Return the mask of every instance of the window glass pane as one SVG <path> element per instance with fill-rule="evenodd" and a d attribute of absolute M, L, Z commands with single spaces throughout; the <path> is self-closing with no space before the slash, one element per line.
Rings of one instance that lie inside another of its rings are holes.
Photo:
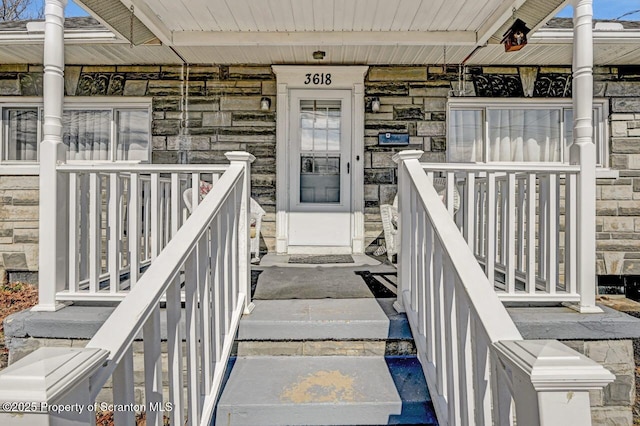
<path fill-rule="evenodd" d="M 149 157 L 149 115 L 148 110 L 119 110 L 116 117 L 117 137 L 117 141 L 116 160 L 127 160 L 148 161 Z"/>
<path fill-rule="evenodd" d="M 63 141 L 68 147 L 67 160 L 81 160 L 88 161 L 93 160 L 106 161 L 111 160 L 110 143 L 110 134 L 111 114 L 111 110 L 68 110 L 63 112 Z"/>
<path fill-rule="evenodd" d="M 449 161 L 454 162 L 478 162 L 483 160 L 483 117 L 482 110 L 451 110 L 449 120 L 449 136 L 448 140 L 449 148 Z"/>
<path fill-rule="evenodd" d="M 37 108 L 4 108 L 5 136 L 5 159 L 19 161 L 37 161 L 38 135 L 38 112 Z"/>
<path fill-rule="evenodd" d="M 561 139 L 560 130 L 560 109 L 489 109 L 488 114 L 489 138 L 488 161 L 560 162 L 561 150 L 560 143 Z"/>

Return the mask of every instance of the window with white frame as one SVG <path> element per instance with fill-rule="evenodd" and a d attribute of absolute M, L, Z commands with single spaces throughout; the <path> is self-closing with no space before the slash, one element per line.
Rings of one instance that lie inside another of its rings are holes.
<path fill-rule="evenodd" d="M 477 99 L 470 100 L 453 100 L 449 101 L 447 157 L 449 162 L 569 162 L 569 148 L 573 140 L 573 113 L 571 101 L 563 100 L 538 100 L 534 101 L 519 99 Z M 606 138 L 607 103 L 603 100 L 595 100 L 593 110 L 594 140 L 596 147 L 598 166 L 606 167 L 608 156 Z"/>
<path fill-rule="evenodd" d="M 150 102 L 124 103 L 115 107 L 113 103 L 79 102 L 65 102 L 63 116 L 63 142 L 68 146 L 67 157 L 68 161 L 125 161 L 148 162 L 150 158 Z M 2 162 L 7 163 L 35 163 L 39 159 L 39 143 L 42 139 L 43 110 L 41 102 L 28 104 L 22 103 L 0 103 L 2 124 Z"/>

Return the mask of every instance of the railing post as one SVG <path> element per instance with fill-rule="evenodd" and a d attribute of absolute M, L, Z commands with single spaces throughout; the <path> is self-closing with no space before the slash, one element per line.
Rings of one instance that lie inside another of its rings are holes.
<path fill-rule="evenodd" d="M 32 310 L 47 311 L 55 311 L 65 306 L 56 302 L 56 293 L 66 287 L 68 264 L 67 258 L 68 254 L 68 175 L 56 172 L 57 165 L 66 161 L 66 148 L 62 141 L 62 121 L 64 94 L 64 10 L 67 0 L 45 0 L 44 74 L 43 82 L 44 116 L 43 139 L 40 145 L 39 208 L 39 303 Z"/>
<path fill-rule="evenodd" d="M 570 424 L 591 425 L 589 390 L 601 389 L 614 380 L 615 376 L 602 366 L 555 340 L 528 341 L 501 341 L 493 344 L 493 348 L 498 356 L 500 367 L 506 369 L 506 377 L 510 377 L 517 418 L 518 426 L 535 426 L 539 425 L 560 426 Z M 502 424 L 506 419 L 498 419 L 497 424 Z"/>
<path fill-rule="evenodd" d="M 603 311 L 596 304 L 596 272 L 595 268 L 596 234 L 595 226 L 596 206 L 596 179 L 595 175 L 596 155 L 593 139 L 592 111 L 593 107 L 593 65 L 592 0 L 574 0 L 574 43 L 573 66 L 573 86 L 574 140 L 570 150 L 570 161 L 572 165 L 580 165 L 580 170 L 577 180 L 577 245 L 577 281 L 581 298 L 579 305 L 572 307 L 582 313 L 598 313 Z"/>
<path fill-rule="evenodd" d="M 0 424 L 51 425 L 74 425 L 95 424 L 95 408 L 90 389 L 90 377 L 106 362 L 108 351 L 101 349 L 71 348 L 60 348 L 48 347 L 39 349 L 0 372 Z"/>
<path fill-rule="evenodd" d="M 411 264 L 410 245 L 411 243 L 409 235 L 411 231 L 410 223 L 411 205 L 411 190 L 410 181 L 405 165 L 406 161 L 418 161 L 421 157 L 424 151 L 416 150 L 407 150 L 396 153 L 393 157 L 393 161 L 398 164 L 398 182 L 397 186 L 398 204 L 398 234 L 400 238 L 400 243 L 397 255 L 398 259 L 397 263 L 398 267 L 397 299 L 394 303 L 394 308 L 399 312 L 405 312 L 403 297 L 404 290 L 410 288 L 410 283 L 406 281 L 411 280 Z"/>
<path fill-rule="evenodd" d="M 244 314 L 250 314 L 254 307 L 254 305 L 251 300 L 251 272 L 250 231 L 250 208 L 251 186 L 251 174 L 250 172 L 251 164 L 256 158 L 250 153 L 239 151 L 224 153 L 228 160 L 233 164 L 241 164 L 244 168 L 243 189 L 239 225 L 238 229 L 239 271 L 239 279 L 240 291 L 245 293 L 245 303 Z"/>

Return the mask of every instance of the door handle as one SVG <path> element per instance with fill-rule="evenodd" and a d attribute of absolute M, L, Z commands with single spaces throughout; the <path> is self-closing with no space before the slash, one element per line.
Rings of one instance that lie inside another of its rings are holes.
<path fill-rule="evenodd" d="M 347 174 L 351 173 L 350 172 L 350 162 L 347 162 Z"/>

